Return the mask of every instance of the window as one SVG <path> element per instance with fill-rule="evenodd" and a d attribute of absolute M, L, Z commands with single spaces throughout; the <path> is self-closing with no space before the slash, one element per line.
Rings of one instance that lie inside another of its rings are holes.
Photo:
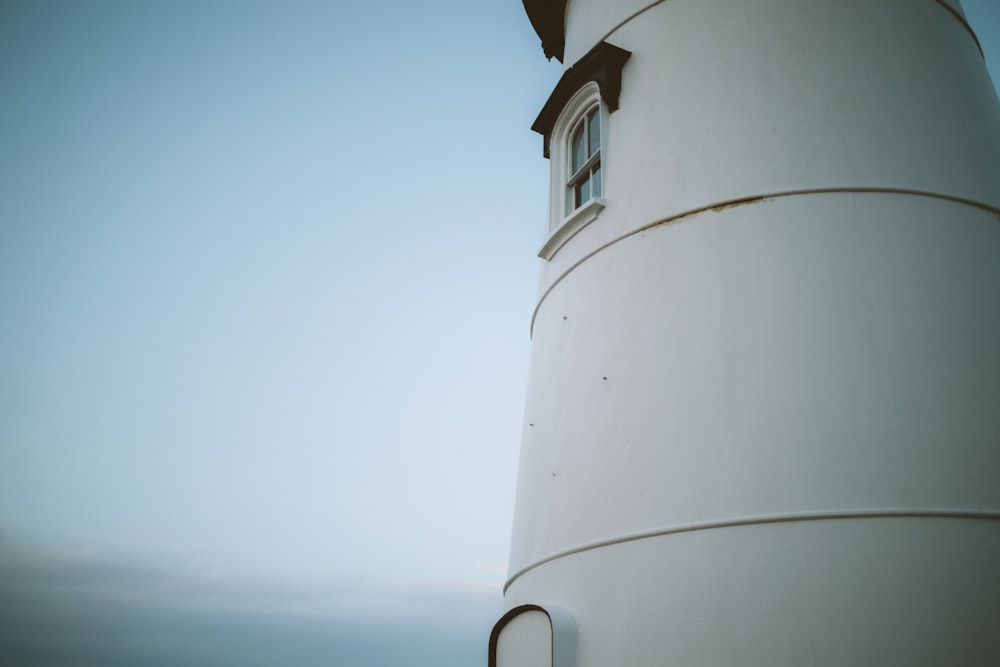
<path fill-rule="evenodd" d="M 598 84 L 588 81 L 569 99 L 555 122 L 551 135 L 551 164 L 552 186 L 550 201 L 550 235 L 538 255 L 548 260 L 574 235 L 596 218 L 605 206 L 604 168 L 607 158 L 607 107 L 602 101 Z"/>
<path fill-rule="evenodd" d="M 543 155 L 551 160 L 551 184 L 549 237 L 539 251 L 539 256 L 549 260 L 571 238 L 596 218 L 605 206 L 604 196 L 606 191 L 604 175 L 613 163 L 609 150 L 609 114 L 618 109 L 622 82 L 622 69 L 631 54 L 624 49 L 602 41 L 566 70 L 532 125 L 532 129 L 543 136 Z"/>
<path fill-rule="evenodd" d="M 577 122 L 570 137 L 569 156 L 570 173 L 567 184 L 567 195 L 566 212 L 572 212 L 593 199 L 601 197 L 602 191 L 601 158 L 601 121 L 600 106 L 590 108 Z"/>

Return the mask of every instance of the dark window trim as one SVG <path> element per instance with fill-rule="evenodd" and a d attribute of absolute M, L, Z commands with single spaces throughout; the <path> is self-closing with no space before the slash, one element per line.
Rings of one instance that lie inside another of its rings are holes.
<path fill-rule="evenodd" d="M 550 155 L 550 145 L 552 130 L 562 110 L 571 97 L 585 84 L 592 81 L 598 85 L 602 99 L 610 113 L 618 109 L 621 86 L 621 75 L 623 66 L 630 56 L 631 52 L 601 41 L 563 74 L 532 126 L 532 130 L 543 135 L 543 154 L 547 159 Z"/>

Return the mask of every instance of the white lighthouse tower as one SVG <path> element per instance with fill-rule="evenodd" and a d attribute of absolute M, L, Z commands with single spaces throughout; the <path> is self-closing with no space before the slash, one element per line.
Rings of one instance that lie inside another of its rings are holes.
<path fill-rule="evenodd" d="M 568 66 L 535 124 L 552 165 L 552 192 L 540 291 L 532 322 L 532 354 L 505 613 L 490 637 L 490 664 L 499 667 L 588 667 L 768 665 L 1000 665 L 1000 107 L 975 35 L 955 0 L 523 0 L 546 52 Z"/>

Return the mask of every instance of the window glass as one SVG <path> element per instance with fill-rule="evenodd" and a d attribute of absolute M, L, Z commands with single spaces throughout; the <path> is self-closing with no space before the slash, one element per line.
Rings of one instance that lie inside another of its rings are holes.
<path fill-rule="evenodd" d="M 562 128 L 563 154 L 563 161 L 559 167 L 564 175 L 564 202 L 559 212 L 563 220 L 578 209 L 589 204 L 593 199 L 603 197 L 602 168 L 604 133 L 602 127 L 602 108 L 595 99 L 589 99 L 580 103 L 573 111 L 573 118 Z"/>
<path fill-rule="evenodd" d="M 575 173 L 581 168 L 587 156 L 585 153 L 585 138 L 584 134 L 585 128 L 585 124 L 581 122 L 577 127 L 573 134 L 571 142 L 572 158 L 572 172 Z"/>
<path fill-rule="evenodd" d="M 576 194 L 574 203 L 575 207 L 579 207 L 591 199 L 590 190 L 591 179 L 588 177 L 577 185 L 575 189 Z"/>
<path fill-rule="evenodd" d="M 594 109 L 590 114 L 588 118 L 589 128 L 589 145 L 588 156 L 597 152 L 600 148 L 601 137 L 600 134 L 600 115 L 598 109 Z"/>

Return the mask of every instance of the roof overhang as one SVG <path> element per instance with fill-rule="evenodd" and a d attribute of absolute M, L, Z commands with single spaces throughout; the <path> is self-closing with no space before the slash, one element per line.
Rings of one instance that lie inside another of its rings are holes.
<path fill-rule="evenodd" d="M 565 43 L 565 13 L 567 0 L 522 0 L 529 19 L 536 32 L 541 39 L 544 53 L 547 58 L 555 57 L 558 61 L 563 62 Z"/>
<path fill-rule="evenodd" d="M 551 136 L 555 123 L 567 102 L 584 84 L 592 81 L 597 83 L 601 97 L 611 113 L 618 109 L 623 66 L 632 53 L 605 42 L 600 42 L 576 63 L 565 71 L 531 127 L 533 131 L 543 135 L 543 155 L 549 157 Z"/>

